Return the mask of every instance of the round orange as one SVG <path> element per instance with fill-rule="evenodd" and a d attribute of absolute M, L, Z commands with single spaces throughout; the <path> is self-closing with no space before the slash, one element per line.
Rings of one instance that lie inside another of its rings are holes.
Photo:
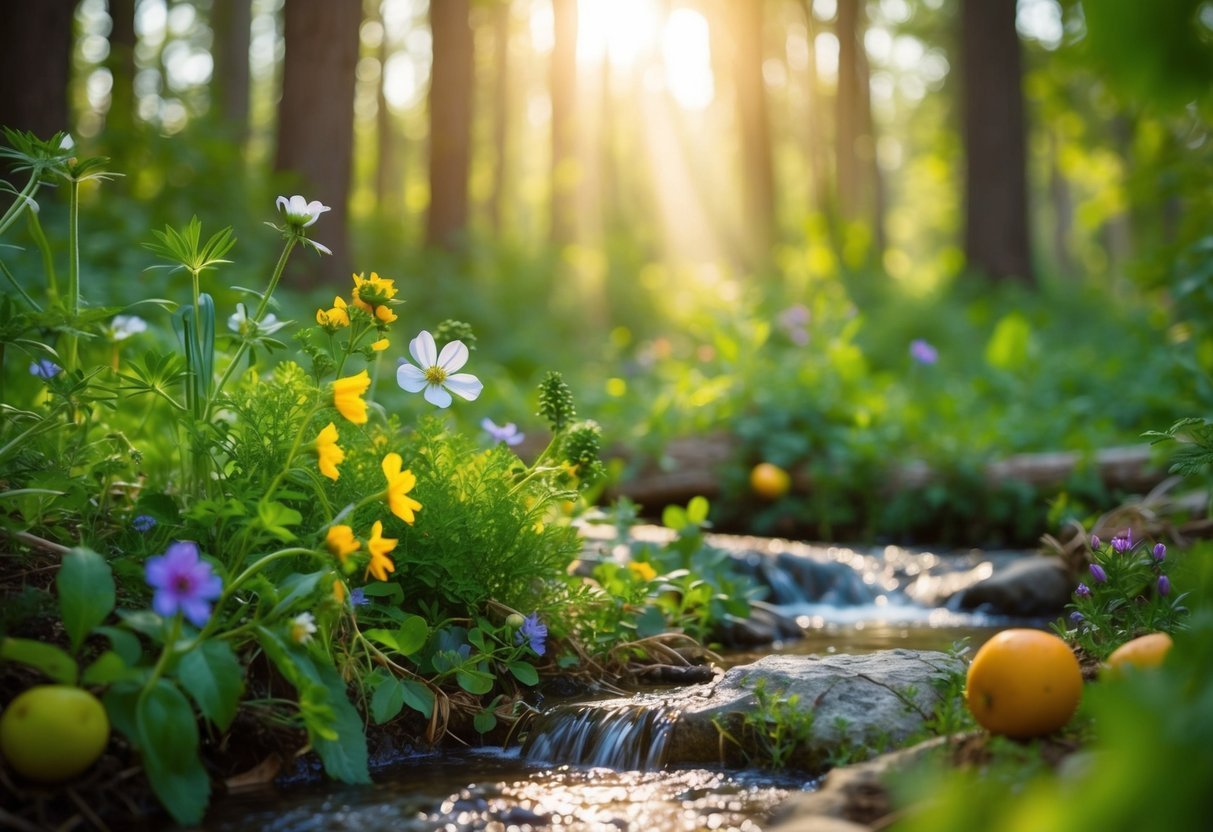
<path fill-rule="evenodd" d="M 763 462 L 754 466 L 750 474 L 750 484 L 753 491 L 764 499 L 773 500 L 783 496 L 790 490 L 791 478 L 787 471 L 769 462 Z"/>
<path fill-rule="evenodd" d="M 1121 673 L 1128 665 L 1141 670 L 1160 665 L 1173 645 L 1173 641 L 1170 635 L 1161 632 L 1144 635 L 1126 642 L 1110 654 L 1106 662 L 1106 668 L 1114 674 Z"/>
<path fill-rule="evenodd" d="M 1048 734 L 1064 726 L 1077 708 L 1083 689 L 1082 673 L 1077 659 L 1066 642 L 1054 635 L 1040 630 L 1017 628 L 1001 631 L 978 650 L 968 670 L 966 686 L 966 703 L 977 722 L 992 733 L 1023 739 Z"/>

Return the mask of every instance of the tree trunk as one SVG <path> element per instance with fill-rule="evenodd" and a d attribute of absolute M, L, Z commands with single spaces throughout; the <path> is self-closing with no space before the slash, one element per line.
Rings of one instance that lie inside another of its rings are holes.
<path fill-rule="evenodd" d="M 965 251 L 969 266 L 995 280 L 1010 279 L 1032 282 L 1027 213 L 1026 152 L 1026 128 L 1021 83 L 1022 70 L 1019 39 L 1015 28 L 1016 0 L 962 0 L 962 60 L 964 88 L 964 135 L 967 165 L 965 189 L 966 203 Z"/>
<path fill-rule="evenodd" d="M 401 149 L 402 139 L 398 132 L 395 118 L 386 96 L 387 64 L 397 45 L 390 41 L 385 24 L 378 52 L 380 75 L 377 88 L 376 131 L 376 151 L 375 192 L 377 209 L 381 217 L 388 217 L 398 212 L 403 206 L 403 170 Z M 380 13 L 379 21 L 384 22 Z"/>
<path fill-rule="evenodd" d="M 508 157 L 507 146 L 509 117 L 509 58 L 512 4 L 511 0 L 497 0 L 493 10 L 494 53 L 494 103 L 492 133 L 495 165 L 493 171 L 491 195 L 489 205 L 490 221 L 495 235 L 500 236 L 503 223 L 502 219 Z"/>
<path fill-rule="evenodd" d="M 250 74 L 251 0 L 220 0 L 212 6 L 212 27 L 214 35 L 212 54 L 214 63 L 212 89 L 216 92 L 212 105 L 220 118 L 232 129 L 235 140 L 243 147 L 248 138 L 250 106 Z"/>
<path fill-rule="evenodd" d="M 838 0 L 836 30 L 839 47 L 839 59 L 836 107 L 836 157 L 835 162 L 838 216 L 846 226 L 856 222 L 869 224 L 872 234 L 872 245 L 868 253 L 870 259 L 878 259 L 884 242 L 883 224 L 884 192 L 876 157 L 876 139 L 870 99 L 870 71 L 864 44 L 865 25 L 860 0 Z"/>
<path fill-rule="evenodd" d="M 105 63 L 111 74 L 112 82 L 109 106 L 105 118 L 105 131 L 108 144 L 117 151 L 127 146 L 134 133 L 136 120 L 133 82 L 136 69 L 135 60 L 136 34 L 134 25 L 135 11 L 135 0 L 108 0 L 108 11 L 111 22 L 111 30 L 108 38 L 109 50 Z M 111 156 L 119 153 L 111 151 Z"/>
<path fill-rule="evenodd" d="M 811 176 L 809 199 L 810 210 L 820 214 L 827 214 L 829 210 L 831 187 L 829 176 L 826 150 L 828 143 L 828 130 L 824 114 L 824 97 L 821 92 L 817 63 L 816 38 L 818 31 L 818 23 L 814 14 L 811 0 L 802 0 L 801 4 L 806 23 L 808 55 L 805 81 L 807 122 L 805 132 L 807 145 L 806 150 Z"/>
<path fill-rule="evenodd" d="M 44 139 L 57 132 L 71 130 L 68 96 L 75 0 L 40 0 L 36 2 L 9 0 L 0 4 L 0 127 L 29 131 Z"/>
<path fill-rule="evenodd" d="M 551 213 L 550 236 L 552 244 L 559 247 L 574 241 L 576 230 L 576 193 L 579 177 L 577 162 L 576 100 L 577 96 L 576 45 L 578 34 L 577 0 L 552 0 L 554 20 L 554 39 L 550 70 L 551 118 Z"/>
<path fill-rule="evenodd" d="M 757 264 L 769 260 L 775 235 L 775 193 L 769 123 L 763 74 L 764 46 L 764 3 L 759 0 L 729 4 L 733 39 L 733 67 L 737 114 L 741 129 L 742 183 L 742 198 L 751 261 Z"/>
<path fill-rule="evenodd" d="M 304 286 L 318 285 L 322 280 L 345 281 L 351 271 L 347 227 L 353 141 L 353 105 L 361 19 L 360 3 L 325 0 L 285 0 L 285 53 L 279 114 L 275 170 L 296 174 L 302 194 L 309 200 L 319 200 L 331 208 L 313 228 L 316 238 L 333 250 L 333 256 L 320 260 L 299 258 L 296 262 L 309 264 L 298 276 Z"/>
<path fill-rule="evenodd" d="M 426 245 L 451 250 L 458 248 L 467 229 L 468 219 L 468 190 L 474 69 L 474 42 L 469 20 L 469 0 L 442 0 L 430 3 L 429 16 L 431 26 L 433 59 L 429 95 L 430 129 L 430 203 L 427 218 Z"/>

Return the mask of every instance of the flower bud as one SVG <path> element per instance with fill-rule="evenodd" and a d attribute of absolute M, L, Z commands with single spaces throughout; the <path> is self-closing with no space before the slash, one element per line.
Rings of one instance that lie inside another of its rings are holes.
<path fill-rule="evenodd" d="M 1093 534 L 1091 538 L 1090 546 L 1092 550 L 1098 550 L 1101 545 L 1101 541 L 1098 536 Z"/>
<path fill-rule="evenodd" d="M 513 630 L 515 630 L 522 626 L 525 620 L 521 614 L 517 613 L 512 613 L 506 618 L 505 622 L 506 626 Z"/>
<path fill-rule="evenodd" d="M 1160 596 L 1165 596 L 1169 594 L 1171 589 L 1171 585 L 1168 576 L 1164 575 L 1160 575 L 1157 581 L 1157 590 Z"/>
<path fill-rule="evenodd" d="M 1090 597 L 1092 593 L 1089 587 L 1085 584 L 1080 582 L 1075 592 L 1075 595 L 1083 598 Z"/>
<path fill-rule="evenodd" d="M 1098 564 L 1093 563 L 1090 567 L 1090 572 L 1093 578 L 1096 583 L 1103 583 L 1107 581 L 1107 575 L 1104 569 Z"/>
<path fill-rule="evenodd" d="M 1166 546 L 1162 543 L 1157 543 L 1153 548 L 1152 553 L 1154 560 L 1158 562 L 1164 561 L 1166 556 Z"/>

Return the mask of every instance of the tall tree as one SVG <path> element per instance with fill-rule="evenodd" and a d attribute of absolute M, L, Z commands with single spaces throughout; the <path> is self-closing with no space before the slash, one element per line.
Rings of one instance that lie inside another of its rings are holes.
<path fill-rule="evenodd" d="M 554 23 L 554 37 L 550 68 L 551 121 L 551 242 L 557 246 L 572 242 L 576 228 L 576 187 L 578 176 L 576 157 L 577 140 L 576 121 L 577 86 L 576 45 L 578 34 L 577 0 L 552 0 Z"/>
<path fill-rule="evenodd" d="M 388 61 L 396 46 L 389 37 L 381 6 L 377 10 L 378 19 L 384 25 L 378 51 L 380 74 L 377 86 L 376 130 L 377 162 L 375 173 L 376 204 L 381 215 L 386 216 L 395 214 L 401 206 L 402 200 L 403 172 L 402 156 L 400 149 L 402 142 L 386 93 Z"/>
<path fill-rule="evenodd" d="M 825 101 L 821 91 L 817 63 L 816 37 L 819 30 L 819 25 L 813 10 L 812 0 L 801 0 L 801 8 L 806 21 L 807 51 L 805 89 L 807 120 L 805 133 L 807 145 L 806 150 L 811 173 L 810 202 L 812 210 L 822 214 L 827 214 L 831 188 L 827 162 L 828 132 L 824 107 Z"/>
<path fill-rule="evenodd" d="M 217 96 L 213 104 L 222 119 L 233 131 L 237 140 L 243 145 L 248 138 L 250 106 L 250 74 L 251 0 L 222 0 L 213 4 L 211 21 L 213 34 L 212 54 L 214 63 L 212 88 Z"/>
<path fill-rule="evenodd" d="M 111 22 L 109 37 L 109 53 L 104 63 L 111 73 L 112 82 L 109 107 L 106 116 L 106 130 L 112 146 L 119 146 L 130 139 L 135 126 L 134 76 L 136 71 L 135 52 L 137 41 L 135 27 L 135 0 L 108 0 L 108 11 Z"/>
<path fill-rule="evenodd" d="M 1034 280 L 1030 257 L 1027 209 L 1026 128 L 1021 82 L 1022 73 L 1020 44 L 1016 28 L 1016 0 L 963 0 L 961 13 L 964 141 L 966 153 L 965 209 L 965 253 L 970 266 L 993 279 Z"/>
<path fill-rule="evenodd" d="M 285 53 L 279 114 L 275 170 L 295 173 L 307 199 L 318 199 L 333 209 L 325 217 L 317 237 L 332 249 L 333 255 L 301 277 L 307 285 L 322 277 L 334 280 L 346 278 L 351 270 L 347 227 L 353 141 L 355 70 L 358 57 L 361 10 L 360 3 L 325 0 L 286 0 L 284 7 Z"/>
<path fill-rule="evenodd" d="M 493 83 L 493 96 L 494 104 L 492 130 L 492 139 L 494 151 L 494 166 L 489 206 L 490 220 L 495 233 L 500 234 L 502 227 L 502 217 L 508 156 L 507 151 L 509 103 L 511 19 L 512 0 L 496 0 L 493 9 L 494 76 Z"/>
<path fill-rule="evenodd" d="M 441 0 L 430 3 L 429 18 L 431 24 L 433 57 L 428 101 L 430 118 L 430 158 L 429 163 L 430 203 L 427 218 L 426 245 L 454 250 L 458 247 L 468 225 L 468 191 L 474 70 L 474 41 L 469 19 L 469 0 Z"/>
<path fill-rule="evenodd" d="M 70 128 L 68 93 L 75 0 L 41 0 L 37 2 L 18 2 L 11 0 L 0 4 L 0 126 L 29 131 L 43 138 Z"/>
<path fill-rule="evenodd" d="M 733 68 L 736 108 L 741 137 L 742 198 L 749 253 L 752 260 L 763 263 L 769 256 L 775 233 L 775 192 L 769 118 L 763 72 L 764 52 L 764 3 L 759 0 L 728 4 L 733 44 Z"/>
<path fill-rule="evenodd" d="M 862 3 L 858 0 L 839 0 L 837 7 L 836 33 L 839 44 L 838 79 L 836 106 L 836 146 L 835 173 L 838 216 L 846 223 L 865 222 L 871 225 L 873 242 L 872 254 L 877 256 L 883 245 L 883 192 L 875 154 L 876 140 L 870 97 L 870 71 L 864 44 L 865 23 Z"/>

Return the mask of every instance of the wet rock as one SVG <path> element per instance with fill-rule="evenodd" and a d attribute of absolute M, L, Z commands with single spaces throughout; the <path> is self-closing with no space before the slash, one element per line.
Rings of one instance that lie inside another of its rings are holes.
<path fill-rule="evenodd" d="M 958 596 L 956 604 L 961 610 L 978 610 L 995 614 L 1019 617 L 1059 616 L 1071 599 L 1074 583 L 1065 566 L 1056 558 L 1039 556 L 1019 559 L 998 570 L 991 576 L 962 591 Z"/>
<path fill-rule="evenodd" d="M 808 742 L 797 749 L 791 763 L 807 771 L 820 771 L 829 767 L 832 760 L 857 750 L 878 749 L 904 741 L 922 728 L 941 700 L 936 684 L 965 669 L 961 661 L 940 652 L 897 649 L 862 655 L 815 656 L 768 656 L 753 664 L 732 668 L 716 683 L 686 690 L 668 703 L 680 710 L 671 732 L 665 758 L 668 764 L 720 762 L 722 747 L 739 761 L 762 752 L 743 729 L 744 715 L 753 713 L 757 703 L 753 691 L 761 679 L 768 693 L 780 692 L 781 700 L 796 695 L 799 709 L 812 711 L 814 717 Z M 742 754 L 732 743 L 721 743 L 721 728 L 747 745 Z"/>
<path fill-rule="evenodd" d="M 750 615 L 747 619 L 731 618 L 720 623 L 713 634 L 713 640 L 729 647 L 740 648 L 770 645 L 775 642 L 801 638 L 804 632 L 794 618 L 761 601 L 752 601 L 750 605 Z"/>

